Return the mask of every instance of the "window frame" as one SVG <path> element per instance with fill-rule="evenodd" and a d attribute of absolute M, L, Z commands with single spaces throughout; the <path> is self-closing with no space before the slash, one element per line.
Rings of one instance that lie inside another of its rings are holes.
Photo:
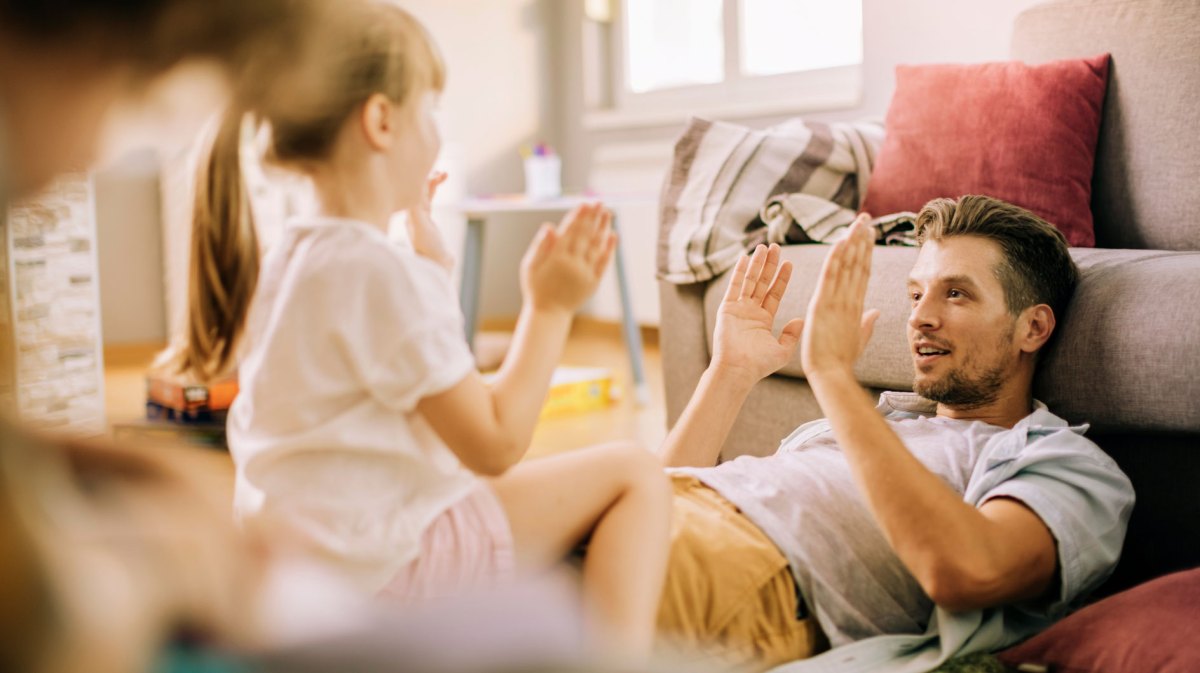
<path fill-rule="evenodd" d="M 692 115 L 723 119 L 778 115 L 855 107 L 861 103 L 863 91 L 862 56 L 858 64 L 770 75 L 744 75 L 741 68 L 740 0 L 723 0 L 724 79 L 717 83 L 681 86 L 635 93 L 628 86 L 629 66 L 625 40 L 625 5 L 639 0 L 609 0 L 610 10 L 606 17 L 593 18 L 585 11 L 582 21 L 581 44 L 584 50 L 584 126 L 593 129 L 629 128 L 676 124 Z"/>

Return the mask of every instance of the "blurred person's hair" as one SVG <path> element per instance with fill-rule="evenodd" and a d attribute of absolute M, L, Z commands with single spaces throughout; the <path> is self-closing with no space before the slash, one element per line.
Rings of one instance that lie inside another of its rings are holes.
<path fill-rule="evenodd" d="M 336 138 L 348 119 L 374 94 L 382 94 L 398 106 L 410 105 L 424 93 L 444 88 L 445 68 L 439 51 L 424 27 L 407 12 L 391 4 L 371 3 L 340 13 L 304 64 L 275 75 L 275 82 L 267 86 L 287 88 L 290 92 L 286 106 L 267 100 L 251 109 L 232 107 L 223 118 L 197 182 L 193 217 L 187 325 L 182 346 L 177 354 L 179 369 L 205 381 L 220 376 L 231 369 L 257 281 L 260 251 L 241 169 L 240 152 L 247 127 L 261 121 L 269 132 L 268 161 L 304 172 L 307 165 L 327 159 Z"/>
<path fill-rule="evenodd" d="M 157 75 L 189 57 L 209 57 L 227 65 L 236 73 L 252 58 L 262 59 L 268 51 L 281 58 L 294 51 L 316 19 L 315 9 L 326 4 L 321 0 L 0 0 L 0 34 L 7 39 L 21 40 L 42 49 L 82 49 L 97 61 L 126 63 L 145 76 Z"/>

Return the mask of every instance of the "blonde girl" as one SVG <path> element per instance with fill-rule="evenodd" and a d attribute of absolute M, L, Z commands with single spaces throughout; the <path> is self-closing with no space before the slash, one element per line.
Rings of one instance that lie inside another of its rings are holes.
<path fill-rule="evenodd" d="M 217 136 L 197 194 L 186 368 L 203 376 L 215 376 L 238 363 L 241 391 L 227 421 L 230 447 L 237 469 L 235 506 L 244 524 L 297 537 L 338 572 L 368 592 L 405 601 L 468 590 L 552 567 L 586 539 L 583 584 L 597 644 L 641 657 L 649 651 L 666 562 L 670 495 L 661 467 L 654 455 L 631 446 L 599 447 L 517 465 L 526 452 L 554 365 L 559 359 L 573 314 L 593 291 L 615 248 L 609 213 L 595 203 L 575 209 L 558 226 L 544 225 L 521 262 L 520 278 L 524 301 L 510 354 L 491 386 L 474 369 L 450 275 L 451 260 L 429 215 L 429 201 L 442 176 L 428 177 L 441 143 L 432 113 L 445 79 L 442 62 L 427 33 L 410 15 L 393 6 L 372 4 L 350 13 L 346 31 L 330 29 L 329 53 L 309 104 L 256 112 L 269 129 L 273 159 L 312 178 L 319 214 L 293 221 L 261 260 L 239 170 L 238 150 L 243 114 L 230 114 Z M 389 217 L 407 210 L 412 250 L 393 246 L 385 236 Z"/>

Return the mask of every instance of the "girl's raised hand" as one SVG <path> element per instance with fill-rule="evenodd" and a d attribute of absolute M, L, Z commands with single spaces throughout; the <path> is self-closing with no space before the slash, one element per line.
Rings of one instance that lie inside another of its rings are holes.
<path fill-rule="evenodd" d="M 407 224 L 409 237 L 415 251 L 448 269 L 452 269 L 454 262 L 453 257 L 448 251 L 435 223 L 432 221 L 431 204 L 439 186 L 447 179 L 446 172 L 436 171 L 428 175 L 420 203 L 407 211 Z"/>
<path fill-rule="evenodd" d="M 522 292 L 535 310 L 574 312 L 593 294 L 612 257 L 616 244 L 616 234 L 611 225 L 612 215 L 599 203 L 589 203 L 578 206 L 565 216 L 557 227 L 548 223 L 543 225 L 522 260 L 520 274 Z"/>

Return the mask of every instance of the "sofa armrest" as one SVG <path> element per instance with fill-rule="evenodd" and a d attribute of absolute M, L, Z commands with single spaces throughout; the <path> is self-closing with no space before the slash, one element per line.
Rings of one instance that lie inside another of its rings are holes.
<path fill-rule="evenodd" d="M 673 427 L 686 405 L 711 359 L 707 338 L 704 299 L 707 283 L 680 285 L 659 281 L 661 315 L 659 334 L 668 428 Z"/>

